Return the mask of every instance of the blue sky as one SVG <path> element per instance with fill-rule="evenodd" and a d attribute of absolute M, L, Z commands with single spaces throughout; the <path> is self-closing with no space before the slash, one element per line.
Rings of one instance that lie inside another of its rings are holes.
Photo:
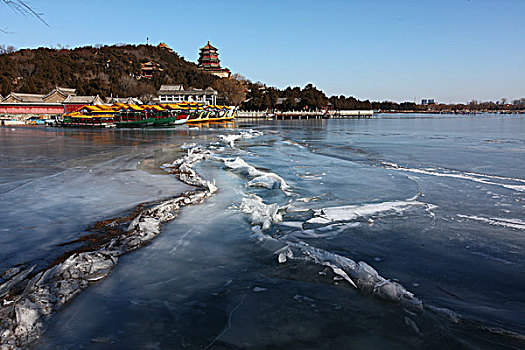
<path fill-rule="evenodd" d="M 97 44 L 132 43 L 145 43 L 147 36 L 153 44 L 165 42 L 189 61 L 196 61 L 199 49 L 209 40 L 218 48 L 223 65 L 253 80 L 282 88 L 291 85 L 305 86 L 309 81 L 329 94 L 351 95 L 361 99 L 401 101 L 428 98 L 446 102 L 456 101 L 513 99 L 525 96 L 525 0 L 393 0 L 389 1 L 369 0 L 358 1 L 350 0 L 314 1 L 308 0 L 224 1 L 131 1 L 113 0 L 70 1 L 60 0 L 34 1 L 30 2 L 51 26 L 46 26 L 35 18 L 19 15 L 0 3 L 0 28 L 12 33 L 0 35 L 0 43 L 22 48 L 63 45 L 72 47 Z"/>

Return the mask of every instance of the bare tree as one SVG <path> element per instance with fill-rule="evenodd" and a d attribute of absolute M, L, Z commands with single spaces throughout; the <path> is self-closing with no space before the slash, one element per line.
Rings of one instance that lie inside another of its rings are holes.
<path fill-rule="evenodd" d="M 49 24 L 43 19 L 42 14 L 37 12 L 29 5 L 23 0 L 0 0 L 1 1 L 7 6 L 11 8 L 12 10 L 25 16 L 33 16 L 37 18 L 43 23 L 47 26 L 49 27 Z M 7 33 L 5 30 L 1 30 L 2 32 Z"/>
<path fill-rule="evenodd" d="M 8 54 L 13 52 L 17 50 L 16 49 L 14 46 L 9 45 L 7 46 L 2 44 L 1 46 L 0 44 L 0 54 Z"/>

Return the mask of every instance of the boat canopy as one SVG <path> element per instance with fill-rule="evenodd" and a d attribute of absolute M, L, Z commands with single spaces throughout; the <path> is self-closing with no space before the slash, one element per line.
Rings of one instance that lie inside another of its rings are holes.
<path fill-rule="evenodd" d="M 99 117 L 112 117 L 111 115 L 123 112 L 146 113 L 153 111 L 154 112 L 162 112 L 168 110 L 188 111 L 189 110 L 193 111 L 197 110 L 204 111 L 213 111 L 234 109 L 235 108 L 222 105 L 205 105 L 195 102 L 182 102 L 180 103 L 159 104 L 151 105 L 138 105 L 132 104 L 116 103 L 110 106 L 108 105 L 83 105 L 78 111 L 66 113 L 63 115 L 66 117 L 83 118 L 96 116 Z"/>

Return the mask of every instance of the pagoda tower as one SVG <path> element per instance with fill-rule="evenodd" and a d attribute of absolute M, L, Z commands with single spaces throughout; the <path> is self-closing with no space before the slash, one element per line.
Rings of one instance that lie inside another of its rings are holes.
<path fill-rule="evenodd" d="M 200 50 L 200 56 L 198 62 L 198 67 L 214 75 L 221 77 L 230 77 L 231 73 L 227 68 L 221 68 L 220 63 L 218 56 L 218 49 L 211 45 L 209 41 L 208 41 L 206 46 L 202 47 Z"/>

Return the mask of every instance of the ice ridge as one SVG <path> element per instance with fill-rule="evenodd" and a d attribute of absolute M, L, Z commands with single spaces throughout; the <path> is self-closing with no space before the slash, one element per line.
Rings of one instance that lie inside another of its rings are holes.
<path fill-rule="evenodd" d="M 91 251 L 72 254 L 62 262 L 34 273 L 35 265 L 20 271 L 11 269 L 11 274 L 3 274 L 4 278 L 9 275 L 8 280 L 0 284 L 0 350 L 27 348 L 44 330 L 46 320 L 59 308 L 91 284 L 107 276 L 118 261 L 119 256 L 145 245 L 160 233 L 162 224 L 173 219 L 180 208 L 187 205 L 198 204 L 218 190 L 214 184 L 201 178 L 191 167 L 196 163 L 210 156 L 211 152 L 195 145 L 187 146 L 187 154 L 164 168 L 172 170 L 179 180 L 196 187 L 196 189 L 142 211 L 132 220 L 126 232 L 114 238 L 109 242 Z"/>
<path fill-rule="evenodd" d="M 381 164 L 390 169 L 421 174 L 442 177 L 446 177 L 459 179 L 472 181 L 489 185 L 499 186 L 516 191 L 525 192 L 525 179 L 483 174 L 471 172 L 463 172 L 447 169 L 440 169 L 428 168 L 420 169 L 404 167 L 394 163 L 386 162 L 382 161 Z M 495 182 L 494 180 L 513 182 L 519 183 L 517 184 L 512 184 L 500 182 Z"/>
<path fill-rule="evenodd" d="M 220 135 L 219 136 L 220 140 L 222 144 L 228 145 L 233 148 L 235 147 L 235 141 L 243 139 L 249 139 L 258 136 L 262 135 L 262 132 L 253 130 L 254 129 L 250 129 L 246 131 L 242 131 L 238 134 Z"/>

